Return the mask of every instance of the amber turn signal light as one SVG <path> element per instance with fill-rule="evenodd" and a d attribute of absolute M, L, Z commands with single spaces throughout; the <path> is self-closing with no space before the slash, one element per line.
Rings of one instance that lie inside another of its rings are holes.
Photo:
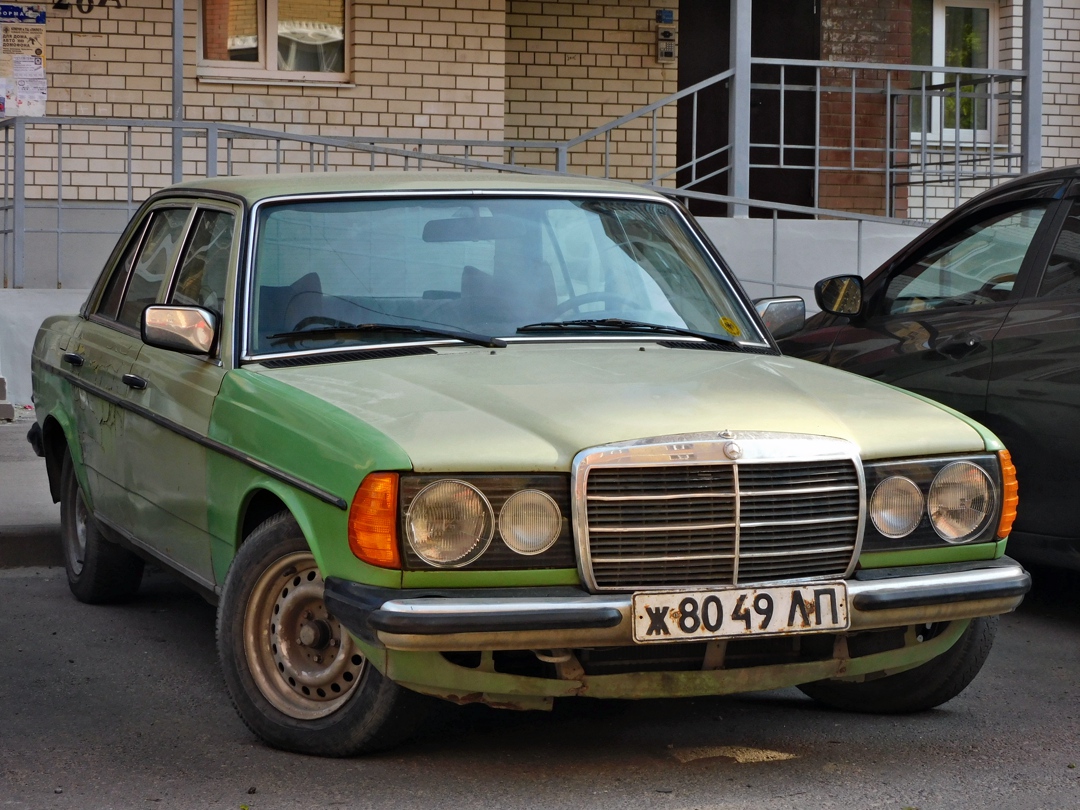
<path fill-rule="evenodd" d="M 358 489 L 351 505 L 348 522 L 348 538 L 351 551 L 360 560 L 378 567 L 400 569 L 401 563 L 397 534 L 398 474 L 380 472 L 368 474 Z"/>
<path fill-rule="evenodd" d="M 1018 500 L 1018 483 L 1016 475 L 1016 469 L 1012 462 L 1010 453 L 1006 450 L 1000 450 L 999 455 L 1003 486 L 1001 515 L 996 537 L 1003 538 L 1007 537 L 1010 533 L 1017 514 Z"/>

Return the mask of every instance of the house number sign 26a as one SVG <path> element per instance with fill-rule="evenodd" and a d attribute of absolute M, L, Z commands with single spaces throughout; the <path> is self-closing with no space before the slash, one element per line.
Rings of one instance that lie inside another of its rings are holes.
<path fill-rule="evenodd" d="M 113 7 L 118 8 L 123 8 L 121 0 L 75 0 L 72 3 L 67 0 L 54 0 L 52 7 L 55 10 L 64 11 L 74 9 L 83 14 L 89 14 L 93 12 L 95 8 Z"/>

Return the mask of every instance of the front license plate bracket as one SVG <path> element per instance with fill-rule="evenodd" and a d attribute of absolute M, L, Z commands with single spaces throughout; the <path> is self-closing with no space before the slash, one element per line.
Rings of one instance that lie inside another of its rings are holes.
<path fill-rule="evenodd" d="M 650 643 L 774 636 L 843 631 L 850 627 L 846 587 L 842 580 L 798 585 L 767 585 L 752 587 L 736 587 L 691 591 L 637 592 L 632 597 L 634 641 L 638 643 Z"/>

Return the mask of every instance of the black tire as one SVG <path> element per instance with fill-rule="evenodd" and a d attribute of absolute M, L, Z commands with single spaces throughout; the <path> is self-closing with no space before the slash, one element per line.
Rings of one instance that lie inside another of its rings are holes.
<path fill-rule="evenodd" d="M 70 590 L 82 602 L 94 604 L 116 603 L 129 599 L 139 589 L 144 567 L 143 560 L 128 550 L 107 540 L 103 537 L 89 508 L 76 476 L 70 454 L 65 454 L 61 474 L 61 533 L 65 567 Z"/>
<path fill-rule="evenodd" d="M 890 714 L 910 713 L 928 710 L 943 704 L 963 691 L 977 675 L 989 654 L 998 626 L 998 616 L 973 619 L 954 645 L 939 656 L 911 670 L 862 682 L 848 682 L 836 680 L 823 680 L 798 686 L 800 690 L 815 700 L 836 709 L 855 712 Z"/>
<path fill-rule="evenodd" d="M 385 678 L 356 648 L 346 630 L 328 613 L 322 600 L 323 582 L 302 531 L 289 513 L 281 513 L 265 521 L 245 540 L 232 563 L 220 599 L 217 617 L 217 646 L 226 684 L 237 712 L 248 727 L 272 747 L 304 754 L 342 757 L 382 750 L 398 744 L 413 734 L 426 715 L 431 699 L 410 691 Z"/>

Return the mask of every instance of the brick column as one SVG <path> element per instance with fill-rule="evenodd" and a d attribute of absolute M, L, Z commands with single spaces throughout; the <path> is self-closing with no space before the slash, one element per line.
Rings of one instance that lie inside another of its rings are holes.
<path fill-rule="evenodd" d="M 889 143 L 885 93 L 857 94 L 855 104 L 854 144 L 852 129 L 851 71 L 847 69 L 822 70 L 822 85 L 846 88 L 841 91 L 821 94 L 821 175 L 818 206 L 877 215 L 886 214 L 886 157 L 883 151 L 856 152 L 853 172 L 851 168 L 851 147 L 883 150 Z M 821 59 L 831 61 L 911 64 L 911 0 L 823 0 L 821 8 Z M 905 105 L 893 105 L 892 126 L 896 139 L 893 145 L 904 151 L 908 145 L 908 112 Z M 886 87 L 885 71 L 861 71 L 856 74 L 856 88 L 882 90 Z M 901 188 L 896 195 L 895 216 L 906 216 L 906 189 Z M 907 81 L 907 74 L 893 73 L 892 86 L 897 89 L 900 81 Z"/>

